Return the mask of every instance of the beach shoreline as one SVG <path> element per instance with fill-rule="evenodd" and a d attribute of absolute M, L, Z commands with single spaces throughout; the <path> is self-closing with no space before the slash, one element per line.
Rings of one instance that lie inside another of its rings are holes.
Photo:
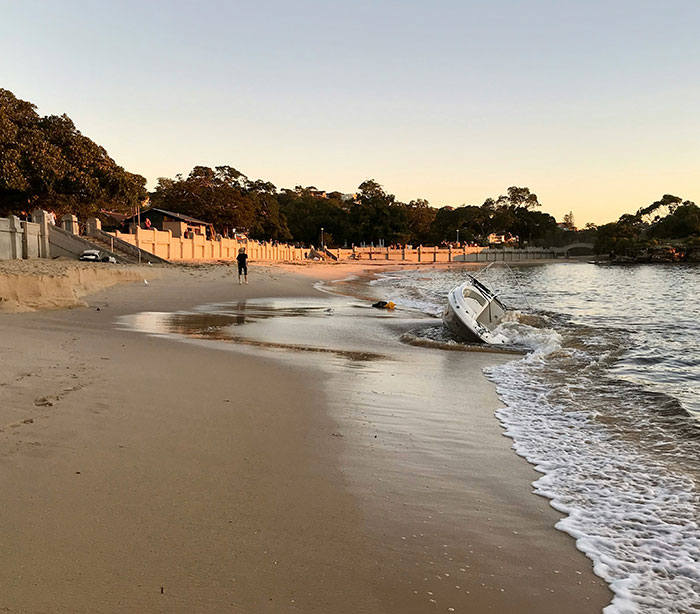
<path fill-rule="evenodd" d="M 135 283 L 99 289 L 79 298 L 87 305 L 76 309 L 0 315 L 2 362 L 0 440 L 0 484 L 11 495 L 3 513 L 2 606 L 14 612 L 57 611 L 423 612 L 434 606 L 443 611 L 599 612 L 611 596 L 569 537 L 553 529 L 559 516 L 529 485 L 539 475 L 511 450 L 493 413 L 499 405 L 494 389 L 481 372 L 484 366 L 506 358 L 485 354 L 457 357 L 469 383 L 467 454 L 416 472 L 414 452 L 430 442 L 397 443 L 399 431 L 384 412 L 403 389 L 370 368 L 357 372 L 385 388 L 387 403 L 372 409 L 365 383 L 347 377 L 347 361 L 329 365 L 283 350 L 217 349 L 125 329 L 119 319 L 136 313 L 186 311 L 205 303 L 324 297 L 312 283 L 367 271 L 366 264 L 251 267 L 250 285 L 238 287 L 231 267 L 132 268 Z M 394 379 L 409 383 L 414 374 L 409 361 L 393 361 Z M 354 408 L 366 407 L 361 421 Z"/>

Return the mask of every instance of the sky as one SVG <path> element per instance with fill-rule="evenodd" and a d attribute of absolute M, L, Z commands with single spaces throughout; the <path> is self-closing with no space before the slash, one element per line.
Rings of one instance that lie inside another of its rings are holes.
<path fill-rule="evenodd" d="M 538 195 L 542 209 L 560 220 L 571 211 L 577 224 L 611 222 L 670 193 L 700 204 L 700 3 L 696 0 L 520 0 L 415 0 L 176 1 L 75 1 L 0 0 L 0 86 L 37 105 L 39 115 L 68 114 L 81 132 L 99 144 L 126 170 L 146 176 L 151 190 L 159 177 L 186 176 L 195 165 L 235 167 L 252 179 L 270 180 L 279 188 L 300 185 L 351 193 L 366 179 L 374 179 L 403 202 L 424 197 L 434 206 L 476 204 L 506 193 L 508 186 L 527 186 Z"/>

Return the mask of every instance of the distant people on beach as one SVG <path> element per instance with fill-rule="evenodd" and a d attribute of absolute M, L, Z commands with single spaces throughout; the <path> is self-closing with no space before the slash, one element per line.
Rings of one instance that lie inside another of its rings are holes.
<path fill-rule="evenodd" d="M 243 283 L 241 277 L 242 275 L 246 284 L 248 283 L 247 274 L 247 264 L 248 256 L 244 247 L 241 247 L 237 256 L 238 272 L 239 286 Z"/>

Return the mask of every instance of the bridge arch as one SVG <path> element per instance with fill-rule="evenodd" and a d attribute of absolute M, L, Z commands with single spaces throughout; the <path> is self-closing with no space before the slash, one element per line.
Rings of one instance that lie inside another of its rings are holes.
<path fill-rule="evenodd" d="M 593 243 L 585 242 L 575 242 L 562 247 L 555 248 L 554 251 L 557 256 L 572 257 L 593 255 L 595 252 Z"/>

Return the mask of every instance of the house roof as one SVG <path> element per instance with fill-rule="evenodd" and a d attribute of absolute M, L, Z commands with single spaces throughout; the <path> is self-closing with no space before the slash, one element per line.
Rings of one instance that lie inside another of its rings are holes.
<path fill-rule="evenodd" d="M 125 214 L 103 210 L 101 210 L 101 213 L 119 223 L 123 222 L 123 221 L 129 217 Z"/>

